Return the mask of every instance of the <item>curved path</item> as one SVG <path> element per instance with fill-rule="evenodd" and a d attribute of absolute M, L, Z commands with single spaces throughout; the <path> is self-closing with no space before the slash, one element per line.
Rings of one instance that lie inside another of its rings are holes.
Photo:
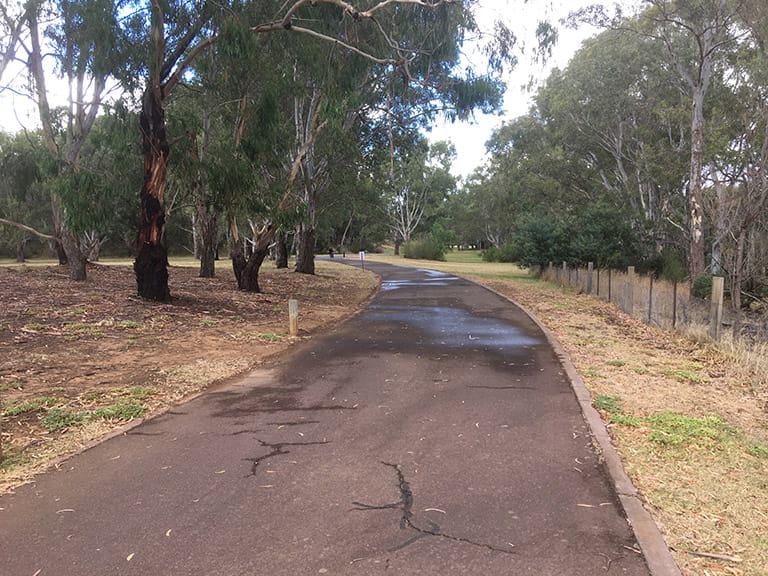
<path fill-rule="evenodd" d="M 502 298 L 474 284 L 436 272 L 365 263 L 383 277 L 382 289 L 365 311 L 329 333 L 299 345 L 272 366 L 198 398 L 66 461 L 59 469 L 0 499 L 0 574 L 11 576 L 124 575 L 310 575 L 317 574 L 538 575 L 648 575 L 646 565 L 592 446 L 590 435 L 565 373 L 541 331 L 525 314 Z"/>

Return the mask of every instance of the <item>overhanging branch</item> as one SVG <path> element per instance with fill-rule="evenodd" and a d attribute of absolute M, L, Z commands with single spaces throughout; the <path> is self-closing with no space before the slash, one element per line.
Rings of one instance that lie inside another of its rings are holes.
<path fill-rule="evenodd" d="M 18 223 L 1 218 L 0 219 L 0 224 L 5 224 L 22 230 L 30 233 L 38 237 L 45 239 L 53 240 L 55 238 L 53 236 L 42 233 L 28 226 Z"/>

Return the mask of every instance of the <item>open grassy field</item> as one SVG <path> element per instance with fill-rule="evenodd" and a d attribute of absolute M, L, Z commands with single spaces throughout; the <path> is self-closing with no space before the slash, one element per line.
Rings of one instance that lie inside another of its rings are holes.
<path fill-rule="evenodd" d="M 750 356 L 731 343 L 718 347 L 698 337 L 651 327 L 600 300 L 538 280 L 511 264 L 484 263 L 477 252 L 449 252 L 447 262 L 415 261 L 372 253 L 368 259 L 439 270 L 468 277 L 513 299 L 535 314 L 561 343 L 585 381 L 623 459 L 624 465 L 666 538 L 684 575 L 704 576 L 727 575 L 768 576 L 768 384 L 761 363 L 744 360 Z"/>

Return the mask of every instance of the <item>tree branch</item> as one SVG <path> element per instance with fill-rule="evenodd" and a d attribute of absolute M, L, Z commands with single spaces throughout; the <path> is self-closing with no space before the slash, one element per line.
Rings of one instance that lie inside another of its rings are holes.
<path fill-rule="evenodd" d="M 55 238 L 53 236 L 42 233 L 28 226 L 18 223 L 1 218 L 0 219 L 0 224 L 5 224 L 22 230 L 31 233 L 36 236 L 45 239 L 53 240 Z"/>

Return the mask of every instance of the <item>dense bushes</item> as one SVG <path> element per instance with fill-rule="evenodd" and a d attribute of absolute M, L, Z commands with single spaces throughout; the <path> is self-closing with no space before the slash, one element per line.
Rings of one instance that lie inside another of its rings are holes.
<path fill-rule="evenodd" d="M 441 261 L 445 261 L 446 248 L 438 241 L 431 236 L 422 241 L 413 241 L 406 243 L 403 247 L 403 257 L 411 259 L 420 259 Z"/>
<path fill-rule="evenodd" d="M 590 262 L 601 268 L 620 268 L 633 264 L 638 265 L 642 260 L 642 247 L 621 213 L 613 208 L 597 204 L 578 214 L 559 222 L 540 215 L 531 215 L 516 229 L 512 242 L 485 250 L 482 257 L 489 262 L 515 262 L 523 266 L 545 266 L 550 262 L 560 263 L 566 261 L 573 265 L 583 266 Z"/>

